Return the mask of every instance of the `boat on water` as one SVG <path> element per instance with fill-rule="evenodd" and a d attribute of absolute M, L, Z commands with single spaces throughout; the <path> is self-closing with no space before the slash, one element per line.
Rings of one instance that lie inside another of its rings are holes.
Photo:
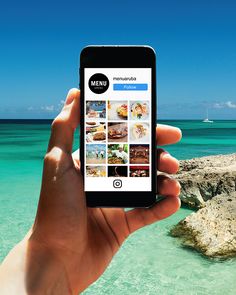
<path fill-rule="evenodd" d="M 207 110 L 207 114 L 206 118 L 201 122 L 208 123 L 213 123 L 214 121 L 213 120 L 209 120 L 208 115 L 208 108 Z"/>

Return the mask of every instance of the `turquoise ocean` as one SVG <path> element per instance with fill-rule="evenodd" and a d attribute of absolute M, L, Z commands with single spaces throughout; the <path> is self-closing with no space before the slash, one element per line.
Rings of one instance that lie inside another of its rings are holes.
<path fill-rule="evenodd" d="M 206 295 L 236 295 L 236 259 L 220 260 L 207 259 L 195 251 L 182 247 L 179 241 L 169 235 L 170 228 L 193 211 L 182 207 L 176 214 L 165 220 L 140 230 L 131 236 L 124 244 L 102 277 L 83 293 L 87 295 L 113 294 L 131 295 L 135 294 L 150 295 L 195 295 L 199 294 Z M 33 221 L 36 211 L 40 188 L 43 160 L 50 133 L 50 121 L 15 120 L 0 120 L 0 260 L 1 262 L 8 252 L 25 234 Z M 216 121 L 212 124 L 208 124 L 197 121 L 162 121 L 162 123 L 180 127 L 183 133 L 182 143 L 166 147 L 174 156 L 180 159 L 189 159 L 195 157 L 218 154 L 236 153 L 236 121 Z M 79 140 L 78 131 L 73 149 L 78 148 Z"/>

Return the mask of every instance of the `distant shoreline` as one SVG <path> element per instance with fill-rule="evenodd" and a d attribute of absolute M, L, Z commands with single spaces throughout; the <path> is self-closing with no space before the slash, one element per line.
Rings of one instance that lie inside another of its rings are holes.
<path fill-rule="evenodd" d="M 0 119 L 0 124 L 27 124 L 34 123 L 43 124 L 51 124 L 54 119 L 54 118 L 50 119 Z M 160 119 L 156 121 L 159 122 L 180 122 L 202 122 L 202 119 Z M 214 118 L 214 123 L 212 124 L 219 122 L 236 122 L 236 120 L 226 119 L 221 119 L 215 120 Z M 204 124 L 206 124 L 205 122 Z"/>
<path fill-rule="evenodd" d="M 39 124 L 51 124 L 53 120 L 54 119 L 0 119 L 0 124 L 32 124 L 30 123 Z"/>

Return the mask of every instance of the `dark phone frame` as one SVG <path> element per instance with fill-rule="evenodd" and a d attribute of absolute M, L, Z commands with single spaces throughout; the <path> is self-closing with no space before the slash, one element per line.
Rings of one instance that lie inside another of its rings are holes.
<path fill-rule="evenodd" d="M 156 141 L 156 62 L 156 58 L 154 50 L 148 46 L 87 46 L 81 51 L 80 58 L 80 79 L 81 99 L 80 110 L 81 108 L 80 131 L 80 149 L 81 171 L 84 178 L 84 117 L 85 119 L 84 110 L 84 68 L 151 68 L 152 70 L 151 78 L 152 84 L 152 113 L 151 111 L 153 125 L 151 129 L 152 131 L 151 143 L 152 147 L 152 154 L 151 159 L 152 163 L 151 180 L 152 191 L 145 192 L 131 191 L 124 192 L 124 191 L 117 192 L 111 191 L 109 192 L 105 191 L 93 192 L 89 191 L 85 192 L 86 196 L 87 206 L 92 207 L 126 207 L 130 208 L 137 207 L 149 207 L 156 202 L 157 186 L 157 164 Z"/>

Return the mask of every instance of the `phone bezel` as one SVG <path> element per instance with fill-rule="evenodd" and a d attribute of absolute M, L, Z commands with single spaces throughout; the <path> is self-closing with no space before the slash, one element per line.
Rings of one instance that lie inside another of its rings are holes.
<path fill-rule="evenodd" d="M 81 103 L 80 107 L 81 111 L 80 128 L 80 148 L 81 172 L 84 178 L 84 118 L 84 68 L 151 68 L 152 70 L 151 78 L 152 82 L 152 109 L 151 113 L 152 117 L 152 122 L 156 122 L 156 57 L 153 48 L 146 46 L 87 46 L 81 51 L 80 58 L 80 79 L 81 99 Z M 152 136 L 152 154 L 151 158 L 152 164 L 151 179 L 152 187 L 152 191 L 143 192 L 131 191 L 116 191 L 118 192 L 110 191 L 111 192 L 103 191 L 93 192 L 89 191 L 85 192 L 86 196 L 87 206 L 92 207 L 127 207 L 131 208 L 136 207 L 149 207 L 156 201 L 157 187 L 157 172 L 156 137 L 156 124 L 151 128 Z"/>

